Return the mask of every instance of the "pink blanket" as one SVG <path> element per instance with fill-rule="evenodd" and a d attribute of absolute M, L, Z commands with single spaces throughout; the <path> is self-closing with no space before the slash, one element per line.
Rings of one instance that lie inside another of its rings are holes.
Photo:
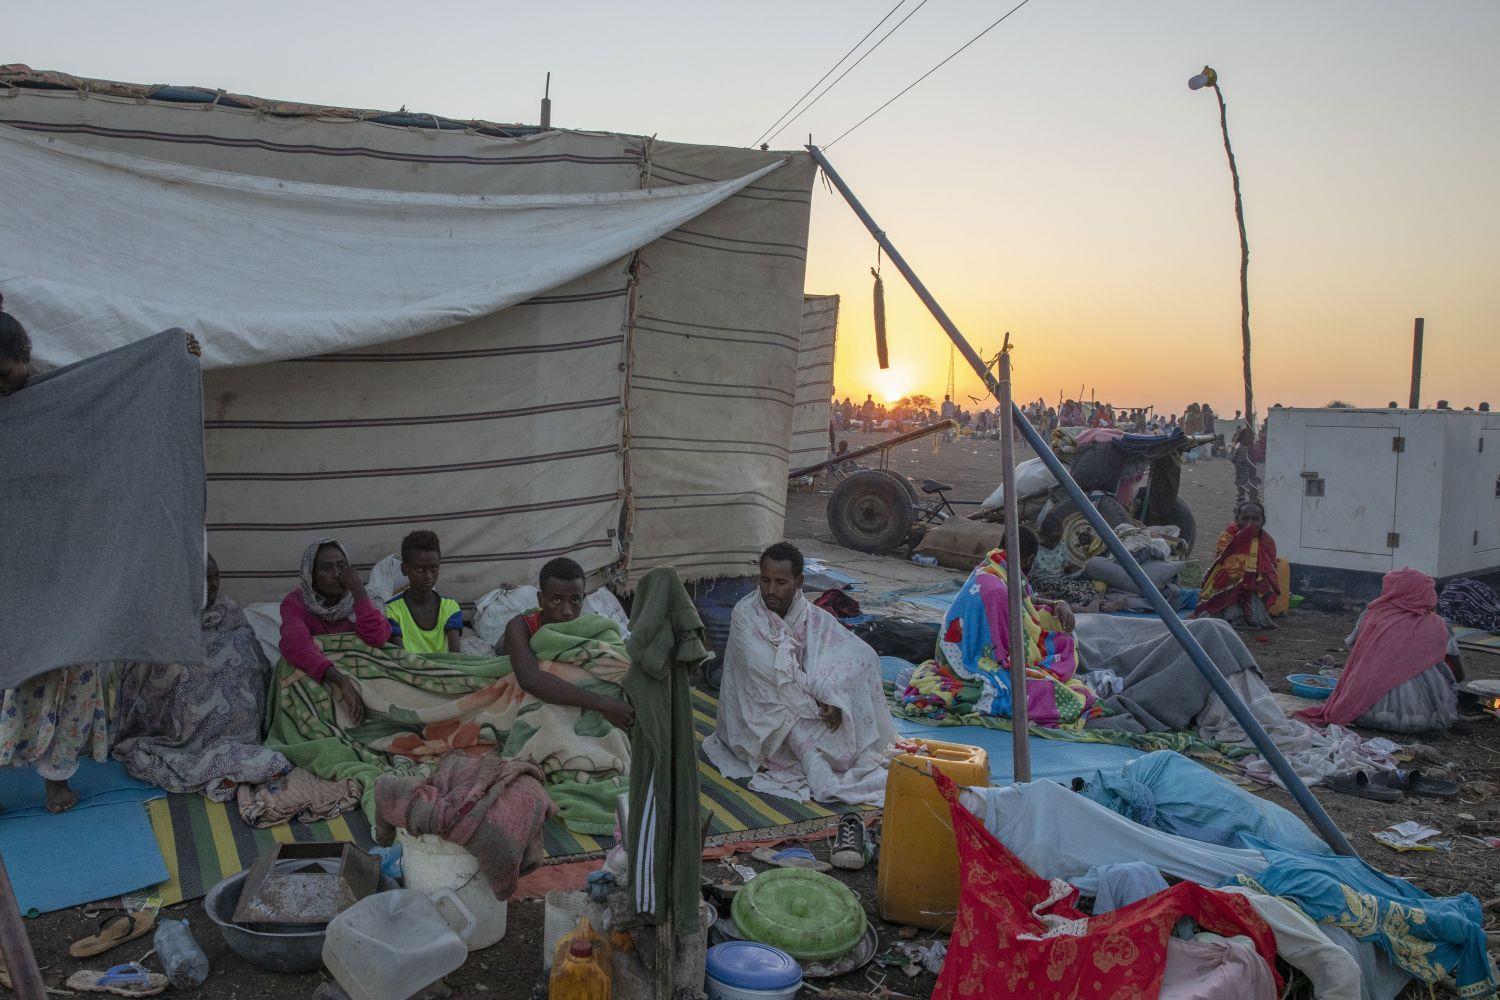
<path fill-rule="evenodd" d="M 1443 661 L 1449 636 L 1444 622 L 1436 613 L 1437 595 L 1434 579 L 1414 569 L 1402 569 L 1387 573 L 1383 580 L 1381 596 L 1370 604 L 1360 624 L 1355 644 L 1332 696 L 1321 705 L 1295 713 L 1308 721 L 1319 725 L 1352 723 L 1366 712 L 1388 692 Z"/>
<path fill-rule="evenodd" d="M 469 851 L 478 860 L 480 870 L 498 899 L 508 899 L 514 891 L 518 878 L 540 866 L 544 856 L 541 828 L 557 809 L 543 787 L 543 775 L 534 765 L 489 754 L 473 757 L 455 752 L 446 756 L 431 777 L 384 775 L 375 782 L 376 817 L 415 836 L 434 834 Z"/>

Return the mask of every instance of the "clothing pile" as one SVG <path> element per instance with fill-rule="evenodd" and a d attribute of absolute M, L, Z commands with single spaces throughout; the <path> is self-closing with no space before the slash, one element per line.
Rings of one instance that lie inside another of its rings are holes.
<path fill-rule="evenodd" d="M 958 791 L 939 776 L 952 807 L 963 881 L 954 945 L 936 996 L 1005 996 L 991 975 L 990 992 L 961 990 L 965 977 L 985 963 L 1015 969 L 1030 996 L 1075 996 L 1051 970 L 1051 955 L 1030 950 L 1033 942 L 1077 936 L 1078 957 L 1093 953 L 1089 938 L 1115 913 L 1173 912 L 1193 916 L 1199 926 L 1231 941 L 1237 932 L 1261 943 L 1244 929 L 1266 927 L 1281 958 L 1308 976 L 1318 998 L 1391 1000 L 1412 977 L 1429 986 L 1452 976 L 1464 997 L 1492 997 L 1500 981 L 1486 954 L 1481 907 L 1471 894 L 1435 899 L 1406 882 L 1381 874 L 1355 858 L 1335 857 L 1293 814 L 1246 793 L 1192 761 L 1167 753 L 1141 757 L 1117 776 L 1096 774 L 1078 795 L 1050 781 Z M 1147 932 L 1132 937 L 1135 959 L 1152 980 L 1136 984 L 1147 997 L 1154 982 L 1170 996 L 1158 974 L 1172 965 L 1167 935 Z M 1250 910 L 1233 909 L 1242 929 L 1226 931 L 1203 920 L 1227 917 L 1203 901 L 1235 893 Z M 1259 975 L 1199 997 L 1269 997 Z M 1094 917 L 1058 913 L 1052 905 L 1078 894 L 1094 897 Z M 1190 885 L 1196 910 L 1174 909 L 1167 894 Z M 1009 912 L 1001 895 L 1036 901 L 1031 914 Z M 1027 957 L 1023 965 L 993 949 L 1019 946 Z M 1082 962 L 1085 977 L 1104 976 L 1111 968 Z M 1022 923 L 1018 934 L 1013 929 L 1033 915 L 1044 923 L 1041 929 Z M 1162 876 L 1183 881 L 1165 892 Z M 1255 948 L 1273 971 L 1266 948 Z M 1226 961 L 1243 960 L 1220 950 Z M 963 942 L 957 928 L 971 932 Z"/>
<path fill-rule="evenodd" d="M 509 899 L 519 878 L 541 866 L 544 855 L 542 832 L 544 824 L 557 811 L 543 785 L 543 774 L 535 765 L 490 754 L 471 756 L 450 753 L 431 776 L 382 775 L 375 783 L 376 818 L 414 836 L 435 835 L 468 851 L 478 861 L 479 869 L 498 899 Z"/>

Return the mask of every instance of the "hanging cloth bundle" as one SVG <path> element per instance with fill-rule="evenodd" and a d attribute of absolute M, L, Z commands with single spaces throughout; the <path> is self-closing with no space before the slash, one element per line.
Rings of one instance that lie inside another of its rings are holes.
<path fill-rule="evenodd" d="M 885 308 L 883 282 L 878 269 L 872 267 L 871 272 L 875 280 L 873 291 L 874 323 L 878 364 L 881 371 L 889 368 L 888 348 L 886 334 Z"/>

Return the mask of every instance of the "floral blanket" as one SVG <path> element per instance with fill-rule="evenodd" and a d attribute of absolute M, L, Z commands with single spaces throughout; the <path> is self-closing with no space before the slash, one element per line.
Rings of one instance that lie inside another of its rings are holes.
<path fill-rule="evenodd" d="M 358 686 L 367 711 L 361 725 L 352 728 L 326 687 L 282 660 L 273 674 L 268 702 L 268 745 L 284 754 L 292 763 L 328 780 L 360 780 L 366 816 L 374 817 L 373 780 L 381 774 L 430 774 L 443 756 L 456 752 L 474 755 L 493 753 L 538 765 L 561 803 L 570 785 L 629 773 L 629 739 L 596 712 L 545 703 L 525 694 L 512 673 L 508 657 L 458 654 L 416 654 L 394 647 L 370 648 L 353 633 L 318 637 L 319 646 Z M 531 640 L 542 669 L 587 690 L 616 698 L 630 663 L 616 623 L 600 615 L 589 613 L 570 623 L 543 626 Z"/>

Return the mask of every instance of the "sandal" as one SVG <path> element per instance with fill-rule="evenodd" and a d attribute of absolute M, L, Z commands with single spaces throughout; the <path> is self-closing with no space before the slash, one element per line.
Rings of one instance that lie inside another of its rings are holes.
<path fill-rule="evenodd" d="M 1382 771 L 1372 780 L 1378 785 L 1413 795 L 1451 799 L 1457 798 L 1460 786 L 1454 781 L 1429 777 L 1419 769 Z"/>
<path fill-rule="evenodd" d="M 139 910 L 134 912 L 113 914 L 100 919 L 96 934 L 77 940 L 69 947 L 69 953 L 75 958 L 89 958 L 103 953 L 119 945 L 143 936 L 152 930 L 156 922 L 155 913 L 149 910 Z"/>
<path fill-rule="evenodd" d="M 165 991 L 168 981 L 165 975 L 149 972 L 138 963 L 130 963 L 112 967 L 106 971 L 82 970 L 69 977 L 65 984 L 68 988 L 88 992 L 112 993 L 120 996 L 133 997 L 153 996 Z"/>
<path fill-rule="evenodd" d="M 1324 783 L 1333 790 L 1340 793 L 1382 802 L 1395 802 L 1402 799 L 1402 792 L 1395 788 L 1384 785 L 1372 783 L 1368 774 L 1362 770 L 1332 774 L 1324 779 Z"/>

